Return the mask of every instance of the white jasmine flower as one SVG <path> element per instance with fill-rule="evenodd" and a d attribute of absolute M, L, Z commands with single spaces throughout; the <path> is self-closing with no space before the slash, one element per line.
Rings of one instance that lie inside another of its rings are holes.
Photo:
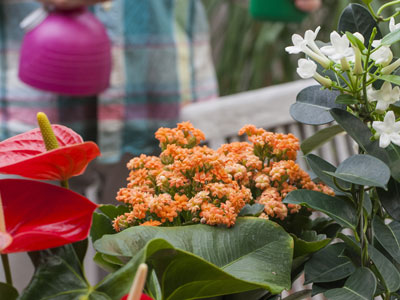
<path fill-rule="evenodd" d="M 332 86 L 332 82 L 331 80 L 320 75 L 317 71 L 317 65 L 312 60 L 306 59 L 299 59 L 298 64 L 297 72 L 301 78 L 305 79 L 313 77 L 315 79 L 324 86 L 328 88 Z"/>
<path fill-rule="evenodd" d="M 301 52 L 305 53 L 307 55 L 319 63 L 325 68 L 329 67 L 330 63 L 329 59 L 323 54 L 315 43 L 316 37 L 321 27 L 318 27 L 314 32 L 311 30 L 307 30 L 305 34 L 305 38 L 304 38 L 297 34 L 293 34 L 292 37 L 293 46 L 288 46 L 284 50 L 290 54 L 297 54 Z"/>
<path fill-rule="evenodd" d="M 399 67 L 400 67 L 400 59 L 397 59 L 396 61 L 387 66 L 383 68 L 382 67 L 381 73 L 385 75 L 390 74 Z"/>
<path fill-rule="evenodd" d="M 381 89 L 377 90 L 373 90 L 368 93 L 369 97 L 368 101 L 377 101 L 376 110 L 379 111 L 384 111 L 388 109 L 389 105 L 394 103 L 400 100 L 400 90 L 399 86 L 397 86 L 393 88 L 392 87 L 391 83 L 387 82 L 383 82 L 385 83 L 382 85 Z"/>
<path fill-rule="evenodd" d="M 383 122 L 379 121 L 373 121 L 372 126 L 380 137 L 379 140 L 379 146 L 382 148 L 386 148 L 392 142 L 400 147 L 400 122 L 395 122 L 395 116 L 393 111 L 386 112 L 386 114 Z"/>
<path fill-rule="evenodd" d="M 335 31 L 333 31 L 330 36 L 331 42 L 331 46 L 325 46 L 321 48 L 322 53 L 323 53 L 336 62 L 340 62 L 343 58 L 349 57 L 354 55 L 353 49 L 350 47 L 350 43 L 346 35 L 341 36 Z"/>
<path fill-rule="evenodd" d="M 299 59 L 298 62 L 298 66 L 297 70 L 296 70 L 299 76 L 304 79 L 312 78 L 317 72 L 317 65 L 312 61 L 308 59 Z"/>
<path fill-rule="evenodd" d="M 358 75 L 363 73 L 363 69 L 361 57 L 361 53 L 360 49 L 356 46 L 352 45 L 352 46 L 354 53 L 354 64 L 353 73 Z M 357 32 L 353 35 L 358 39 L 363 43 L 364 43 L 364 39 L 363 35 Z"/>
<path fill-rule="evenodd" d="M 395 30 L 400 29 L 400 23 L 396 24 L 395 25 L 395 21 L 393 17 L 390 20 L 389 24 L 389 28 L 390 32 L 394 32 Z"/>
<path fill-rule="evenodd" d="M 388 65 L 392 60 L 393 58 L 393 54 L 389 46 L 381 46 L 377 49 L 372 53 L 371 52 L 370 58 L 375 61 L 376 64 L 380 64 L 384 66 Z M 377 43 L 374 44 L 377 45 Z"/>

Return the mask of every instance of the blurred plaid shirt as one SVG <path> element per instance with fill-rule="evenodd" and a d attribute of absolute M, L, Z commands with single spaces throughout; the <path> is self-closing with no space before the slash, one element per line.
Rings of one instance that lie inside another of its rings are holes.
<path fill-rule="evenodd" d="M 200 0 L 114 0 L 110 9 L 101 4 L 95 5 L 92 10 L 106 27 L 113 44 L 113 69 L 110 88 L 98 96 L 97 111 L 93 111 L 93 97 L 77 98 L 56 95 L 36 90 L 22 83 L 17 77 L 19 54 L 19 50 L 24 33 L 18 26 L 22 19 L 39 6 L 38 2 L 25 0 L 0 0 L 0 136 L 1 140 L 36 127 L 36 113 L 40 111 L 45 112 L 52 123 L 60 123 L 75 130 L 87 139 L 96 139 L 102 152 L 102 161 L 114 161 L 123 153 L 127 152 L 137 155 L 141 153 L 152 153 L 158 149 L 158 142 L 154 137 L 154 132 L 160 127 L 175 126 L 179 116 L 180 107 L 186 103 L 211 99 L 217 97 L 217 86 L 210 52 L 207 19 Z"/>

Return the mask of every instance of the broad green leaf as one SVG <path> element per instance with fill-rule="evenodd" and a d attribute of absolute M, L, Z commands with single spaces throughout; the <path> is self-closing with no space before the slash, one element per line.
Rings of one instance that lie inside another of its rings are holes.
<path fill-rule="evenodd" d="M 309 261 L 306 262 L 305 267 L 305 284 L 311 283 L 330 282 L 345 278 L 352 274 L 356 269 L 351 260 L 343 255 L 343 252 L 347 246 L 343 243 L 337 243 L 328 246 L 314 254 Z"/>
<path fill-rule="evenodd" d="M 339 191 L 332 178 L 333 177 L 329 175 L 325 172 L 334 172 L 336 171 L 336 167 L 331 164 L 320 157 L 313 154 L 308 154 L 305 158 L 305 159 L 309 166 L 312 170 L 318 177 L 324 183 L 337 191 Z M 346 182 L 339 179 L 337 181 L 340 186 L 344 188 L 349 188 L 350 184 Z"/>
<path fill-rule="evenodd" d="M 355 184 L 367 186 L 372 186 L 381 187 L 385 189 L 388 182 L 390 178 L 390 170 L 386 164 L 380 160 L 372 156 L 368 155 L 353 155 L 342 162 L 338 167 L 335 172 L 325 172 L 328 174 L 336 178 Z"/>
<path fill-rule="evenodd" d="M 303 234 L 302 238 L 299 238 L 294 235 L 292 235 L 292 236 L 294 240 L 294 258 L 298 257 L 316 252 L 328 245 L 330 243 L 331 239 L 326 237 L 325 235 L 319 235 L 314 231 L 307 231 L 307 232 Z"/>
<path fill-rule="evenodd" d="M 374 264 L 383 278 L 385 282 L 386 286 L 390 292 L 396 292 L 400 287 L 400 273 L 392 263 L 392 262 L 376 249 L 372 245 L 368 245 L 368 253 Z"/>
<path fill-rule="evenodd" d="M 259 216 L 264 210 L 264 205 L 257 203 L 256 203 L 252 205 L 247 204 L 243 207 L 239 214 L 239 216 Z"/>
<path fill-rule="evenodd" d="M 120 267 L 120 266 L 110 262 L 108 260 L 104 259 L 104 254 L 98 253 L 97 252 L 93 258 L 93 261 L 99 266 L 105 270 L 109 272 L 113 272 L 117 271 Z"/>
<path fill-rule="evenodd" d="M 359 101 L 355 98 L 352 96 L 348 94 L 340 94 L 335 100 L 335 102 L 339 104 L 350 105 L 359 103 Z"/>
<path fill-rule="evenodd" d="M 384 37 L 383 38 L 381 41 L 381 45 L 385 46 L 389 46 L 400 41 L 400 29 L 394 30 L 396 31 L 391 32 Z"/>
<path fill-rule="evenodd" d="M 220 268 L 202 258 L 191 253 L 174 247 L 169 243 L 162 239 L 153 239 L 147 243 L 145 247 L 141 250 L 123 267 L 111 276 L 109 276 L 97 287 L 97 291 L 102 291 L 110 295 L 113 299 L 117 299 L 123 295 L 124 291 L 120 287 L 121 284 L 120 279 L 124 281 L 122 286 L 125 286 L 125 278 L 132 279 L 134 274 L 132 272 L 140 263 L 145 262 L 152 266 L 161 285 L 161 290 L 163 294 L 163 299 L 169 300 L 194 299 L 217 296 L 262 288 L 267 289 L 274 293 L 278 293 L 290 285 L 290 274 L 281 273 L 281 271 L 274 269 L 264 273 L 262 278 L 256 275 L 264 268 L 262 262 L 266 253 L 260 252 L 250 255 L 255 261 L 251 262 L 249 257 L 243 257 L 236 266 L 230 265 Z M 237 272 L 231 272 L 238 267 L 242 268 L 250 263 L 251 267 Z M 259 265 L 255 264 L 256 260 Z M 249 272 L 251 268 L 253 272 Z M 235 265 L 236 261 L 232 263 Z"/>
<path fill-rule="evenodd" d="M 342 198 L 334 197 L 315 191 L 307 190 L 304 189 L 300 190 L 296 190 L 289 193 L 286 197 L 283 202 L 286 203 L 299 204 L 313 209 L 318 210 L 326 214 L 343 226 L 349 228 L 355 229 L 357 222 L 356 215 L 356 211 L 353 205 L 348 201 Z"/>
<path fill-rule="evenodd" d="M 325 297 L 326 297 L 330 300 L 373 300 L 377 282 L 374 274 L 369 269 L 365 268 L 359 268 L 347 279 L 345 284 L 343 288 L 331 289 L 324 293 Z"/>
<path fill-rule="evenodd" d="M 93 215 L 93 219 L 91 228 L 90 233 L 93 243 L 94 242 L 106 234 L 112 234 L 116 233 L 113 227 L 110 219 L 106 216 L 105 215 L 94 212 Z"/>
<path fill-rule="evenodd" d="M 290 273 L 293 248 L 293 240 L 280 226 L 273 222 L 251 217 L 238 218 L 236 225 L 232 228 L 214 227 L 202 224 L 177 227 L 154 227 L 142 226 L 132 227 L 116 234 L 104 236 L 94 244 L 96 250 L 102 253 L 118 256 L 133 256 L 145 246 L 149 240 L 156 238 L 162 238 L 175 247 L 193 253 L 218 267 L 232 276 L 256 284 L 260 284 L 262 288 L 276 291 L 281 288 L 287 288 L 290 284 Z M 181 271 L 192 273 L 193 267 L 187 264 L 186 269 Z"/>
<path fill-rule="evenodd" d="M 382 75 L 375 77 L 378 78 L 382 80 L 387 81 L 394 84 L 399 85 L 400 85 L 400 76 L 396 75 Z M 400 30 L 396 30 L 396 31 L 400 38 Z"/>
<path fill-rule="evenodd" d="M 12 286 L 8 284 L 1 282 L 0 283 L 0 299 L 9 300 L 16 300 L 18 296 L 18 291 Z"/>
<path fill-rule="evenodd" d="M 304 140 L 301 144 L 301 149 L 304 155 L 305 155 L 318 148 L 333 138 L 338 134 L 342 132 L 343 132 L 343 128 L 338 125 L 334 125 L 327 128 L 321 130 L 316 133 L 312 136 Z"/>
<path fill-rule="evenodd" d="M 312 290 L 306 290 L 299 291 L 292 294 L 291 295 L 284 298 L 281 300 L 298 300 L 305 299 L 311 296 L 311 294 Z"/>
<path fill-rule="evenodd" d="M 308 87 L 302 90 L 297 96 L 296 102 L 290 108 L 290 114 L 295 120 L 305 124 L 318 125 L 325 124 L 333 121 L 333 117 L 328 113 L 331 108 L 340 108 L 345 109 L 346 106 L 335 103 L 335 100 L 338 95 L 337 91 L 324 90 L 323 91 L 319 85 L 315 86 Z"/>
<path fill-rule="evenodd" d="M 377 216 L 375 216 L 373 220 L 372 227 L 374 232 L 374 236 L 388 253 L 399 263 L 400 263 L 400 222 L 393 221 L 387 226 L 382 219 Z"/>
<path fill-rule="evenodd" d="M 367 45 L 369 41 L 373 28 L 377 28 L 378 31 L 375 37 L 376 40 L 382 37 L 377 24 L 375 20 L 368 10 L 364 6 L 357 4 L 349 4 L 343 11 L 339 19 L 338 32 L 341 33 L 349 32 L 353 33 L 358 32 L 364 36 L 365 40 L 365 45 Z"/>
<path fill-rule="evenodd" d="M 387 213 L 394 219 L 398 221 L 400 221 L 400 183 L 392 178 L 391 178 L 388 184 L 388 188 L 386 192 L 385 190 L 379 188 L 377 189 L 379 197 L 380 200 Z"/>
<path fill-rule="evenodd" d="M 384 149 L 379 147 L 379 141 L 371 141 L 372 134 L 368 126 L 359 119 L 350 113 L 344 110 L 336 109 L 332 109 L 331 114 L 339 125 L 355 140 L 362 150 L 371 155 L 381 160 L 388 165 L 391 171 L 391 176 L 400 182 L 400 147 L 396 146 L 392 144 Z"/>

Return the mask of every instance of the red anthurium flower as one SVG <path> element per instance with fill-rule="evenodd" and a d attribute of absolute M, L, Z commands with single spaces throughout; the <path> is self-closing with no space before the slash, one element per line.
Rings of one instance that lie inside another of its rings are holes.
<path fill-rule="evenodd" d="M 145 294 L 142 294 L 140 300 L 153 300 L 153 299 Z M 122 297 L 121 300 L 126 300 L 128 299 L 128 295 L 126 295 Z"/>
<path fill-rule="evenodd" d="M 0 253 L 4 254 L 9 253 L 40 250 L 60 246 L 85 239 L 88 235 L 92 220 L 92 215 L 97 206 L 86 198 L 70 190 L 46 183 L 35 181 L 20 179 L 4 179 L 0 181 L 0 189 L 1 201 L 4 213 L 4 221 L 0 213 Z"/>
<path fill-rule="evenodd" d="M 40 180 L 66 180 L 73 176 L 81 175 L 90 161 L 100 155 L 99 147 L 94 142 L 83 142 L 81 136 L 65 126 L 57 125 L 51 125 L 60 146 L 61 147 L 53 150 L 47 151 L 39 128 L 35 129 L 0 142 L 0 173 L 18 175 L 29 178 Z"/>

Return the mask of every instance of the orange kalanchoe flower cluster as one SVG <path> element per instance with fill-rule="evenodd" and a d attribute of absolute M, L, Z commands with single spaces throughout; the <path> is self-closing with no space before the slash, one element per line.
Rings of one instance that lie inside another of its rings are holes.
<path fill-rule="evenodd" d="M 174 129 L 160 128 L 155 135 L 163 151 L 159 157 L 142 155 L 131 160 L 128 164 L 130 171 L 127 187 L 120 189 L 116 200 L 126 203 L 131 211 L 114 219 L 114 228 L 118 231 L 131 226 L 169 226 L 199 223 L 229 226 L 233 226 L 240 211 L 246 204 L 258 203 L 264 205 L 264 211 L 260 217 L 284 219 L 288 213 L 297 213 L 301 206 L 281 203 L 283 199 L 291 190 L 302 189 L 316 190 L 329 194 L 333 194 L 332 190 L 321 184 L 315 184 L 306 173 L 294 162 L 299 146 L 298 139 L 291 134 L 274 134 L 247 124 L 238 134 L 248 133 L 250 142 L 237 142 L 223 145 L 216 151 L 205 146 L 199 146 L 200 142 L 205 139 L 203 133 L 188 122 L 183 122 Z"/>

